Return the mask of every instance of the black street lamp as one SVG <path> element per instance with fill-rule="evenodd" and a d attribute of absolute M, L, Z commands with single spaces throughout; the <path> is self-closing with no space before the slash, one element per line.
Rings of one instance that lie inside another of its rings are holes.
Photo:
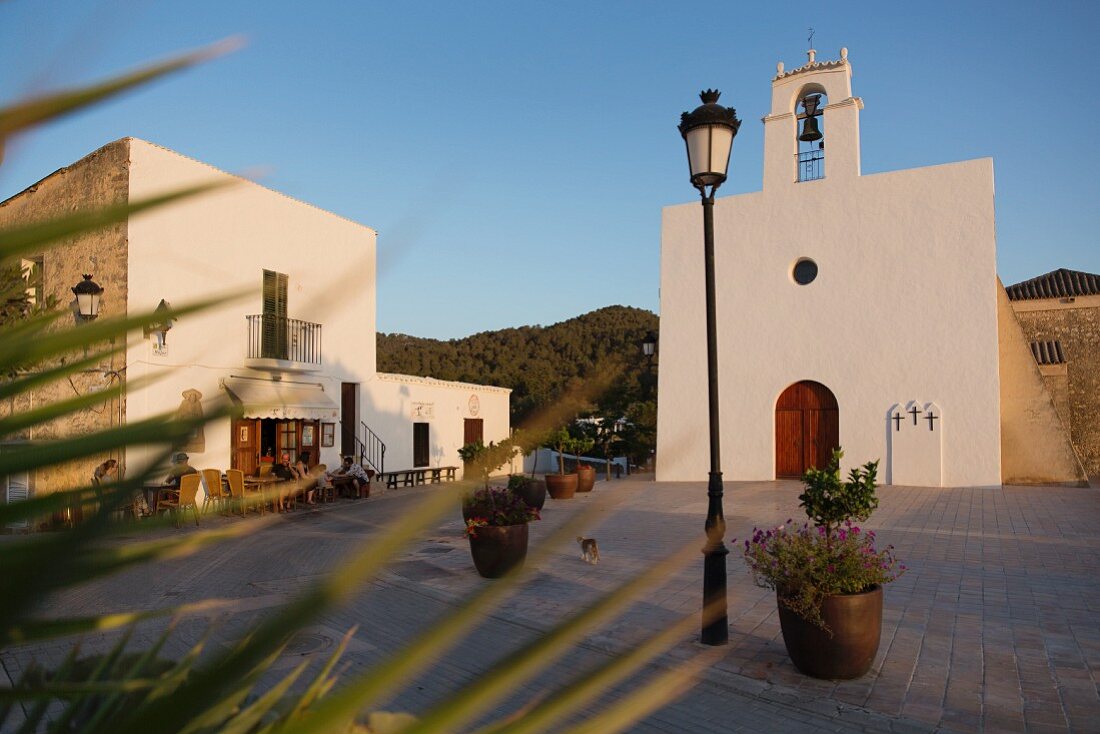
<path fill-rule="evenodd" d="M 100 299 L 104 289 L 92 280 L 92 275 L 83 273 L 83 280 L 71 289 L 77 300 L 77 309 L 82 320 L 89 321 L 96 319 L 99 315 Z"/>
<path fill-rule="evenodd" d="M 722 645 L 728 643 L 726 560 L 729 550 L 724 546 L 725 524 L 722 505 L 723 489 L 720 459 L 717 346 L 716 337 L 713 211 L 714 193 L 726 179 L 732 143 L 740 124 L 734 109 L 716 104 L 721 92 L 706 89 L 700 95 L 703 104 L 691 112 L 682 113 L 679 129 L 686 145 L 692 184 L 700 191 L 704 217 L 705 292 L 706 304 L 710 466 L 708 485 L 708 510 L 705 525 L 703 613 L 701 643 L 708 645 Z"/>
<path fill-rule="evenodd" d="M 643 355 L 648 358 L 648 359 L 651 364 L 654 357 L 657 343 L 657 336 L 654 332 L 650 331 L 646 335 L 642 342 L 642 347 Z"/>

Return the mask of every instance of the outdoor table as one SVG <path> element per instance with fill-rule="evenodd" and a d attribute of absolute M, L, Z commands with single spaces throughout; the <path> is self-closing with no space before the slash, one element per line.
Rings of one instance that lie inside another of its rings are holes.
<path fill-rule="evenodd" d="M 247 476 L 243 479 L 246 490 L 250 488 L 259 489 L 261 504 L 265 504 L 269 498 L 266 491 L 266 486 L 280 481 L 278 477 L 269 474 L 261 476 Z M 277 507 L 277 502 L 272 498 L 273 506 L 271 511 L 275 512 Z"/>

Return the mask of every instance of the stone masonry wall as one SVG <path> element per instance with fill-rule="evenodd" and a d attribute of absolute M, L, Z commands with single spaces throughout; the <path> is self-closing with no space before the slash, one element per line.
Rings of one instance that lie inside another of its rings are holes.
<path fill-rule="evenodd" d="M 1100 296 L 1087 296 L 1064 302 L 1057 299 L 1038 301 L 1016 301 L 1012 304 L 1020 324 L 1028 341 L 1057 340 L 1061 342 L 1066 360 L 1068 398 L 1060 409 L 1068 412 L 1071 440 L 1088 474 L 1093 477 L 1100 475 Z"/>
<path fill-rule="evenodd" d="M 109 144 L 71 165 L 61 169 L 0 204 L 0 227 L 8 227 L 70 214 L 77 210 L 125 202 L 128 195 L 129 139 L 122 139 Z M 56 298 L 59 310 L 71 312 L 53 326 L 58 329 L 79 328 L 72 287 L 82 280 L 82 273 L 93 274 L 95 282 L 104 288 L 100 311 L 101 317 L 125 314 L 127 309 L 127 225 L 126 221 L 100 230 L 70 238 L 61 244 L 37 254 L 42 257 L 44 291 Z M 124 352 L 120 352 L 92 368 L 37 390 L 33 395 L 0 403 L 0 415 L 15 412 L 104 389 L 125 378 Z M 118 425 L 125 408 L 118 400 L 105 400 L 93 408 L 37 428 L 29 435 L 0 437 L 4 440 L 51 440 L 80 435 Z M 87 484 L 95 466 L 109 457 L 123 461 L 123 456 L 113 453 L 38 470 L 30 478 L 31 493 L 40 494 Z"/>

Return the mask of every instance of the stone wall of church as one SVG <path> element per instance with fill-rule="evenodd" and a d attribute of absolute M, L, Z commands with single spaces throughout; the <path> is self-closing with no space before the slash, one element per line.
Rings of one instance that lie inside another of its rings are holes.
<path fill-rule="evenodd" d="M 1018 320 L 1028 341 L 1060 340 L 1066 360 L 1066 395 L 1061 409 L 1066 412 L 1072 442 L 1088 474 L 1094 477 L 1100 475 L 1100 373 L 1100 296 L 1085 296 L 1067 300 L 1051 299 L 1012 302 Z"/>
<path fill-rule="evenodd" d="M 128 191 L 129 140 L 123 139 L 105 146 L 77 162 L 59 170 L 0 204 L 0 227 L 11 227 L 68 215 L 79 209 L 98 208 L 127 201 Z M 103 318 L 126 313 L 128 286 L 126 257 L 128 243 L 126 221 L 72 237 L 56 246 L 31 255 L 30 259 L 41 258 L 44 295 L 54 297 L 60 310 L 72 312 L 53 326 L 58 329 L 79 328 L 72 287 L 82 280 L 82 274 L 89 273 L 104 290 L 100 313 Z M 97 365 L 39 389 L 32 394 L 0 405 L 0 414 L 20 411 L 93 392 L 103 391 L 125 377 L 125 358 L 121 353 L 103 359 Z M 36 428 L 31 434 L 5 439 L 55 440 L 89 433 L 119 424 L 120 400 L 106 400 L 92 408 Z M 41 494 L 87 484 L 95 465 L 118 454 L 105 454 L 39 470 L 29 477 L 31 493 Z"/>
<path fill-rule="evenodd" d="M 999 365 L 1001 397 L 1000 409 L 1003 483 L 1044 485 L 1057 484 L 1082 486 L 1087 483 L 1087 476 L 1072 445 L 1067 422 L 1062 416 L 1066 408 L 1066 400 L 1059 400 L 1059 392 L 1050 390 L 1052 384 L 1057 387 L 1057 372 L 1065 365 L 1053 365 L 1042 369 L 1051 373 L 1047 375 L 1038 366 L 1004 289 L 998 284 L 997 292 L 999 344 Z"/>

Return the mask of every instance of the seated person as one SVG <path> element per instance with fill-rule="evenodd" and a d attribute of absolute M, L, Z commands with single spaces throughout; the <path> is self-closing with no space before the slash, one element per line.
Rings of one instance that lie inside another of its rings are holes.
<path fill-rule="evenodd" d="M 318 483 L 316 479 L 311 479 L 309 465 L 310 455 L 310 451 L 304 451 L 299 455 L 299 459 L 294 468 L 305 492 L 305 500 L 307 504 L 316 504 L 314 498 Z"/>
<path fill-rule="evenodd" d="M 115 471 L 118 463 L 116 459 L 109 459 L 97 466 L 93 473 L 92 482 L 93 486 L 99 486 L 109 480 L 109 475 Z"/>
<path fill-rule="evenodd" d="M 186 453 L 180 452 L 174 456 L 173 465 L 164 481 L 164 484 L 179 488 L 180 482 L 180 478 L 184 475 L 198 473 L 196 469 L 188 464 L 189 457 Z"/>
<path fill-rule="evenodd" d="M 289 453 L 282 454 L 280 462 L 275 464 L 272 469 L 272 474 L 282 482 L 287 482 L 296 481 L 298 478 L 297 470 L 291 465 Z M 287 497 L 288 493 L 285 489 L 280 489 L 277 502 L 277 507 L 279 511 L 285 511 L 287 508 Z"/>
<path fill-rule="evenodd" d="M 354 498 L 361 496 L 361 491 L 365 486 L 368 490 L 366 495 L 369 496 L 370 474 L 359 464 L 354 462 L 352 456 L 345 456 L 341 467 L 327 476 L 336 486 L 349 487 Z"/>

